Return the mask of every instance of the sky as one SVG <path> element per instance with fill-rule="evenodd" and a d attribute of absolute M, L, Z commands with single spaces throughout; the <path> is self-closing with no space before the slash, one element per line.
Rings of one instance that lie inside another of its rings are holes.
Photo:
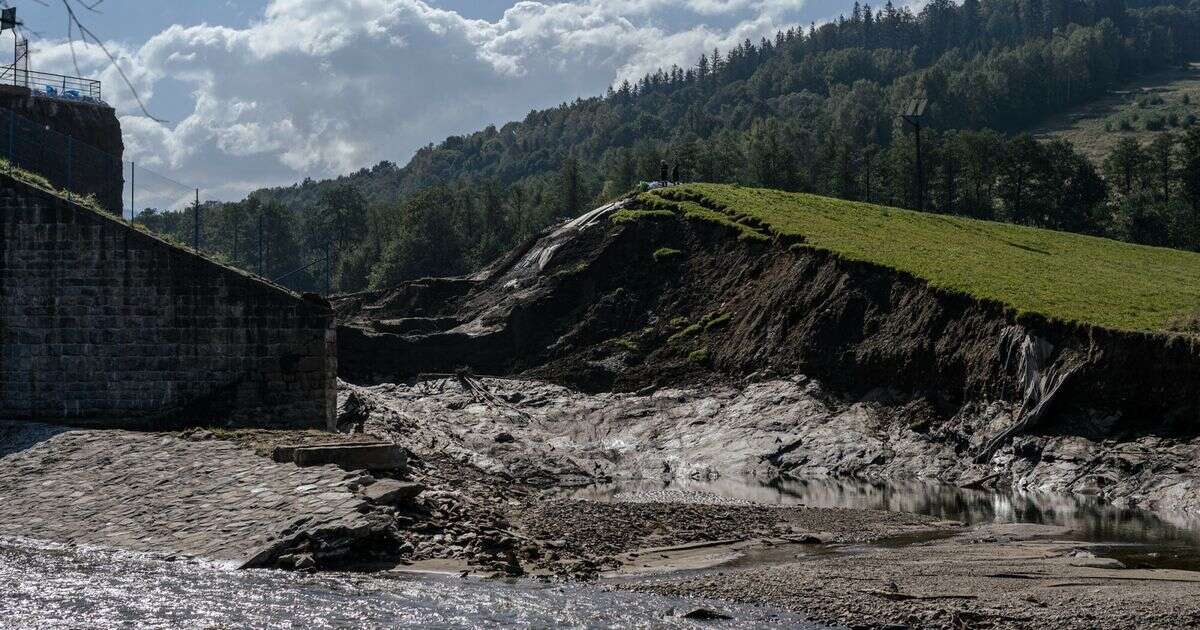
<path fill-rule="evenodd" d="M 337 176 L 386 160 L 404 164 L 420 146 L 524 117 L 530 110 L 603 93 L 608 86 L 672 64 L 691 65 L 702 51 L 729 48 L 748 37 L 754 41 L 790 26 L 831 19 L 849 10 L 852 0 L 230 0 L 104 0 L 93 13 L 77 7 L 79 17 L 115 56 L 153 117 L 147 117 L 100 47 L 75 44 L 73 59 L 61 0 L 9 0 L 31 34 L 31 69 L 102 79 L 105 100 L 115 107 L 122 123 L 126 160 L 201 190 L 205 199 L 237 200 L 253 189 Z M 0 36 L 0 51 L 11 50 L 11 33 Z"/>

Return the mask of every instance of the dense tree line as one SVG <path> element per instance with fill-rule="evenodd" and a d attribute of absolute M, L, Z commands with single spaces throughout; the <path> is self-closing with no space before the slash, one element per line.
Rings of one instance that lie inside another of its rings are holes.
<path fill-rule="evenodd" d="M 1077 231 L 1195 249 L 1188 211 L 1194 207 L 1186 176 L 1194 133 L 1168 135 L 1148 148 L 1122 144 L 1099 170 L 1063 141 L 1040 143 L 1019 132 L 1046 116 L 1099 97 L 1124 79 L 1182 63 L 1200 53 L 1200 9 L 1180 3 L 1137 4 L 1106 0 L 932 0 L 919 13 L 887 3 L 879 8 L 856 4 L 849 17 L 702 55 L 691 68 L 671 67 L 613 87 L 605 95 L 530 113 L 525 119 L 423 147 L 404 168 L 388 162 L 337 179 L 258 191 L 243 201 L 202 207 L 205 246 L 239 265 L 258 270 L 257 225 L 264 224 L 264 274 L 276 278 L 334 251 L 333 289 L 351 291 L 428 274 L 458 273 L 474 269 L 559 217 L 571 216 L 657 175 L 661 161 L 680 165 L 687 179 L 766 186 Z M 895 114 L 916 95 L 927 99 L 924 179 L 915 177 L 913 134 Z M 153 229 L 190 241 L 190 217 L 150 212 L 142 220 Z M 292 287 L 324 289 L 325 268 L 319 263 L 287 278 Z"/>

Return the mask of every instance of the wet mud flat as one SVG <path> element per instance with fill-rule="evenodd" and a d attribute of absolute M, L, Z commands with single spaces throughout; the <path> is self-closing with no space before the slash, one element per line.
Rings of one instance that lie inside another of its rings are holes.
<path fill-rule="evenodd" d="M 836 505 L 904 509 L 961 521 L 937 521 L 932 526 L 862 544 L 830 542 L 807 544 L 762 539 L 629 554 L 626 566 L 603 576 L 621 588 L 677 596 L 694 596 L 784 608 L 825 624 L 854 627 L 969 628 L 1180 628 L 1200 624 L 1195 598 L 1200 592 L 1196 517 L 1121 509 L 1081 497 L 978 491 L 918 481 L 885 483 L 832 479 L 815 479 L 790 484 L 756 485 L 750 479 L 668 483 L 628 482 L 576 490 L 570 495 L 623 504 L 673 502 L 680 506 L 709 502 L 728 505 Z"/>

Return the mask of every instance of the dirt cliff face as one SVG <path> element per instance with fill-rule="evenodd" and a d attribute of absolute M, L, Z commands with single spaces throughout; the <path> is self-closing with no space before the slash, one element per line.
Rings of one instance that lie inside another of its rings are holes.
<path fill-rule="evenodd" d="M 1020 316 L 1004 306 L 942 291 L 912 276 L 792 243 L 734 238 L 728 227 L 635 209 L 623 201 L 550 230 L 491 267 L 470 278 L 415 281 L 389 291 L 348 296 L 338 300 L 341 377 L 355 383 L 391 382 L 464 368 L 490 375 L 520 375 L 590 391 L 640 391 L 685 383 L 724 382 L 734 377 L 804 374 L 820 379 L 831 391 L 848 399 L 872 399 L 921 410 L 907 419 L 932 432 L 967 406 L 1003 401 L 1017 409 L 1012 424 L 960 456 L 986 460 L 1015 437 L 1033 431 L 1090 438 L 1195 437 L 1198 391 L 1189 384 L 1200 382 L 1200 353 L 1193 338 L 1100 329 Z"/>

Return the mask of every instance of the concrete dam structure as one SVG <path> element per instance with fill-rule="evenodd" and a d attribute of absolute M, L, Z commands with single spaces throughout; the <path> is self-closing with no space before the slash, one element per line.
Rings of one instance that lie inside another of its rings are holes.
<path fill-rule="evenodd" d="M 0 155 L 15 165 L 43 176 L 55 186 L 79 195 L 92 195 L 105 210 L 120 215 L 123 207 L 122 195 L 125 184 L 123 172 L 123 157 L 124 147 L 120 123 L 113 108 L 102 102 L 87 102 L 50 98 L 20 86 L 0 85 Z"/>
<path fill-rule="evenodd" d="M 242 271 L 227 267 L 139 230 L 110 215 L 67 200 L 5 174 L 0 174 L 0 419 L 33 420 L 93 426 L 163 429 L 186 424 L 235 424 L 244 426 L 325 428 L 333 425 L 336 403 L 336 334 L 333 311 L 321 297 L 297 295 Z"/>

